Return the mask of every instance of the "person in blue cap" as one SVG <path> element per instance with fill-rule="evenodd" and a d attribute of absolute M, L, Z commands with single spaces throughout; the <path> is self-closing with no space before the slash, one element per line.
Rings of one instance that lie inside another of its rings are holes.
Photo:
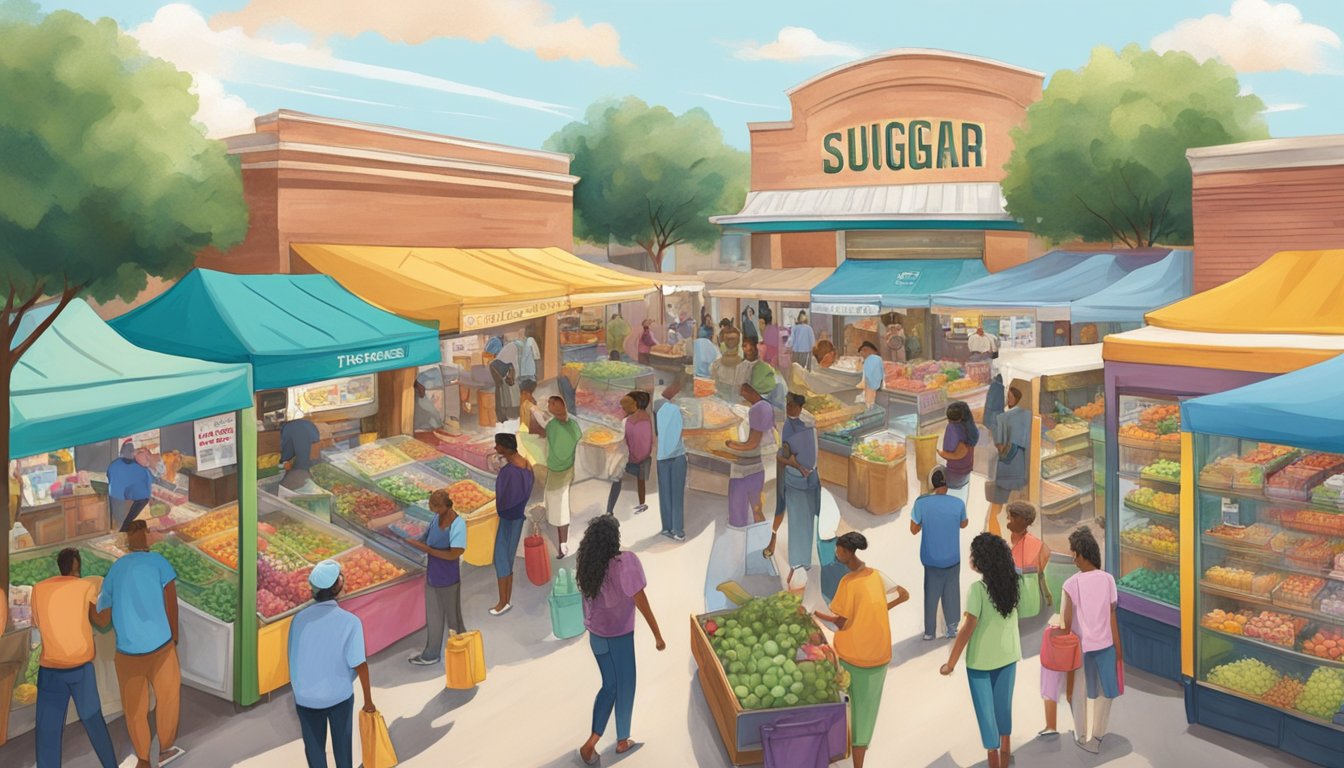
<path fill-rule="evenodd" d="M 288 639 L 288 660 L 291 684 L 309 768 L 325 768 L 327 731 L 330 727 L 335 768 L 353 768 L 353 682 L 357 676 L 361 685 L 365 712 L 377 712 L 372 700 L 362 624 L 359 618 L 339 606 L 335 600 L 344 586 L 340 563 L 328 558 L 314 566 L 308 578 L 315 603 L 293 616 Z"/>

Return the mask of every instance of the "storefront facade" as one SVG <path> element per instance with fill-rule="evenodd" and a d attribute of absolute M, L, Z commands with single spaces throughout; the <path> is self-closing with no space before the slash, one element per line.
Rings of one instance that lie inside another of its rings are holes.
<path fill-rule="evenodd" d="M 1195 246 L 1194 289 L 1198 292 L 1221 285 L 1250 271 L 1279 251 L 1337 248 L 1344 239 L 1344 222 L 1336 213 L 1344 203 L 1344 135 L 1269 140 L 1194 149 L 1187 152 L 1193 175 L 1193 202 Z"/>

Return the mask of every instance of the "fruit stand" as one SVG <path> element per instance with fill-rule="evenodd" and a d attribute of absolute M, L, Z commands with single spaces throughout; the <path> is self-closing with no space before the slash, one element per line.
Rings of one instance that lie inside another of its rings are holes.
<path fill-rule="evenodd" d="M 619 429 L 626 416 L 619 402 L 629 391 L 640 390 L 652 393 L 656 383 L 656 375 L 650 368 L 636 364 L 614 361 L 601 361 L 585 364 L 570 363 L 565 365 L 563 373 L 575 382 L 575 414 L 588 421 Z"/>
<path fill-rule="evenodd" d="M 887 515 L 897 512 L 906 505 L 909 496 L 908 479 L 906 468 L 906 442 L 903 436 L 890 429 L 866 437 L 854 444 L 849 461 L 848 502 L 858 508 L 863 508 L 873 515 Z"/>
<path fill-rule="evenodd" d="M 786 719 L 794 721 L 817 720 L 828 724 L 826 742 L 832 761 L 848 757 L 847 707 L 843 694 L 847 681 L 814 618 L 799 612 L 800 597 L 785 592 L 766 598 L 753 598 L 739 608 L 690 617 L 691 648 L 697 667 L 697 677 L 731 762 L 735 765 L 751 765 L 763 763 L 761 727 Z"/>
<path fill-rule="evenodd" d="M 1194 626 L 1187 626 L 1187 710 L 1192 721 L 1233 732 L 1325 765 L 1340 765 L 1344 749 L 1344 511 L 1333 488 L 1344 484 L 1344 423 L 1327 404 L 1338 397 L 1344 365 L 1334 360 L 1266 381 L 1183 403 L 1182 412 L 1191 433 L 1181 458 L 1198 466 L 1197 483 L 1181 495 L 1194 536 Z"/>

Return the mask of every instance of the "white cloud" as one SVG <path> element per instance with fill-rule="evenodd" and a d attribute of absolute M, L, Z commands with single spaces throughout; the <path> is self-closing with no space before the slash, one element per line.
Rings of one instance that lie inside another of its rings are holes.
<path fill-rule="evenodd" d="M 1341 48 L 1341 40 L 1338 34 L 1326 27 L 1305 22 L 1299 8 L 1289 3 L 1272 4 L 1266 0 L 1235 0 L 1228 15 L 1211 14 L 1201 18 L 1184 20 L 1152 39 L 1151 46 L 1157 52 L 1176 50 L 1188 52 L 1201 60 L 1220 59 L 1241 73 L 1266 72 L 1289 70 L 1312 74 L 1328 71 L 1331 51 Z"/>
<path fill-rule="evenodd" d="M 1305 108 L 1306 104 L 1294 103 L 1269 104 L 1262 112 L 1266 114 L 1270 114 L 1300 110 Z"/>
<path fill-rule="evenodd" d="M 858 58 L 865 53 L 853 45 L 841 42 L 823 40 L 811 29 L 800 27 L 783 27 L 774 41 L 761 45 L 754 43 L 742 45 L 734 54 L 738 59 L 751 60 L 794 61 L 811 58 Z"/>
<path fill-rule="evenodd" d="M 197 117 L 211 129 L 213 135 L 251 131 L 250 122 L 240 131 L 232 127 L 244 110 L 254 116 L 239 97 L 225 94 L 222 81 L 243 80 L 242 73 L 258 61 L 284 65 L 486 100 L 570 118 L 566 106 L 521 97 L 407 70 L 359 62 L 337 57 L 328 50 L 299 43 L 281 43 L 249 34 L 239 27 L 213 30 L 202 14 L 190 5 L 172 4 L 161 7 L 151 21 L 142 24 L 131 32 L 148 54 L 167 60 L 192 75 L 202 96 L 202 105 Z"/>
<path fill-rule="evenodd" d="M 226 92 L 222 83 L 216 78 L 207 74 L 196 72 L 192 74 L 194 81 L 191 91 L 197 95 L 199 101 L 196 119 L 205 126 L 207 136 L 218 138 L 248 133 L 254 129 L 254 121 L 258 114 L 240 97 Z"/>
<path fill-rule="evenodd" d="M 480 44 L 496 38 L 513 48 L 531 52 L 543 60 L 588 61 L 604 67 L 630 67 L 630 62 L 620 53 L 620 36 L 613 26 L 604 22 L 588 25 L 577 17 L 557 21 L 554 8 L 543 0 L 455 0 L 449 4 L 439 0 L 398 0 L 394 3 L 372 3 L 367 0 L 251 0 L 241 11 L 217 14 L 212 23 L 218 30 L 237 25 L 251 35 L 276 24 L 293 24 L 323 38 L 330 36 L 353 38 L 371 31 L 391 41 L 416 45 L 439 37 L 467 39 Z"/>
<path fill-rule="evenodd" d="M 783 108 L 779 106 L 752 102 L 742 101 L 707 93 L 693 93 L 688 95 L 696 96 L 716 101 L 735 105 L 768 109 L 777 111 Z"/>

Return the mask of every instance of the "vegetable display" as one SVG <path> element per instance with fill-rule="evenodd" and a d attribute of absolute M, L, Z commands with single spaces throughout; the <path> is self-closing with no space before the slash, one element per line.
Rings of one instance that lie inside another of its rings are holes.
<path fill-rule="evenodd" d="M 274 541 L 301 555 L 309 562 L 316 563 L 333 556 L 353 547 L 354 543 L 315 529 L 298 522 L 284 522 L 279 525 L 272 537 Z"/>
<path fill-rule="evenodd" d="M 401 503 L 409 505 L 427 499 L 438 486 L 426 477 L 410 472 L 401 472 L 376 480 L 378 487 Z"/>
<path fill-rule="evenodd" d="M 203 586 L 219 578 L 220 572 L 215 568 L 199 553 L 179 542 L 171 540 L 163 540 L 152 545 L 151 550 L 163 556 L 173 568 L 179 580 L 192 585 Z M 232 542 L 234 550 L 234 561 L 231 567 L 236 568 L 236 536 L 230 537 L 226 536 L 218 540 L 224 542 Z"/>

